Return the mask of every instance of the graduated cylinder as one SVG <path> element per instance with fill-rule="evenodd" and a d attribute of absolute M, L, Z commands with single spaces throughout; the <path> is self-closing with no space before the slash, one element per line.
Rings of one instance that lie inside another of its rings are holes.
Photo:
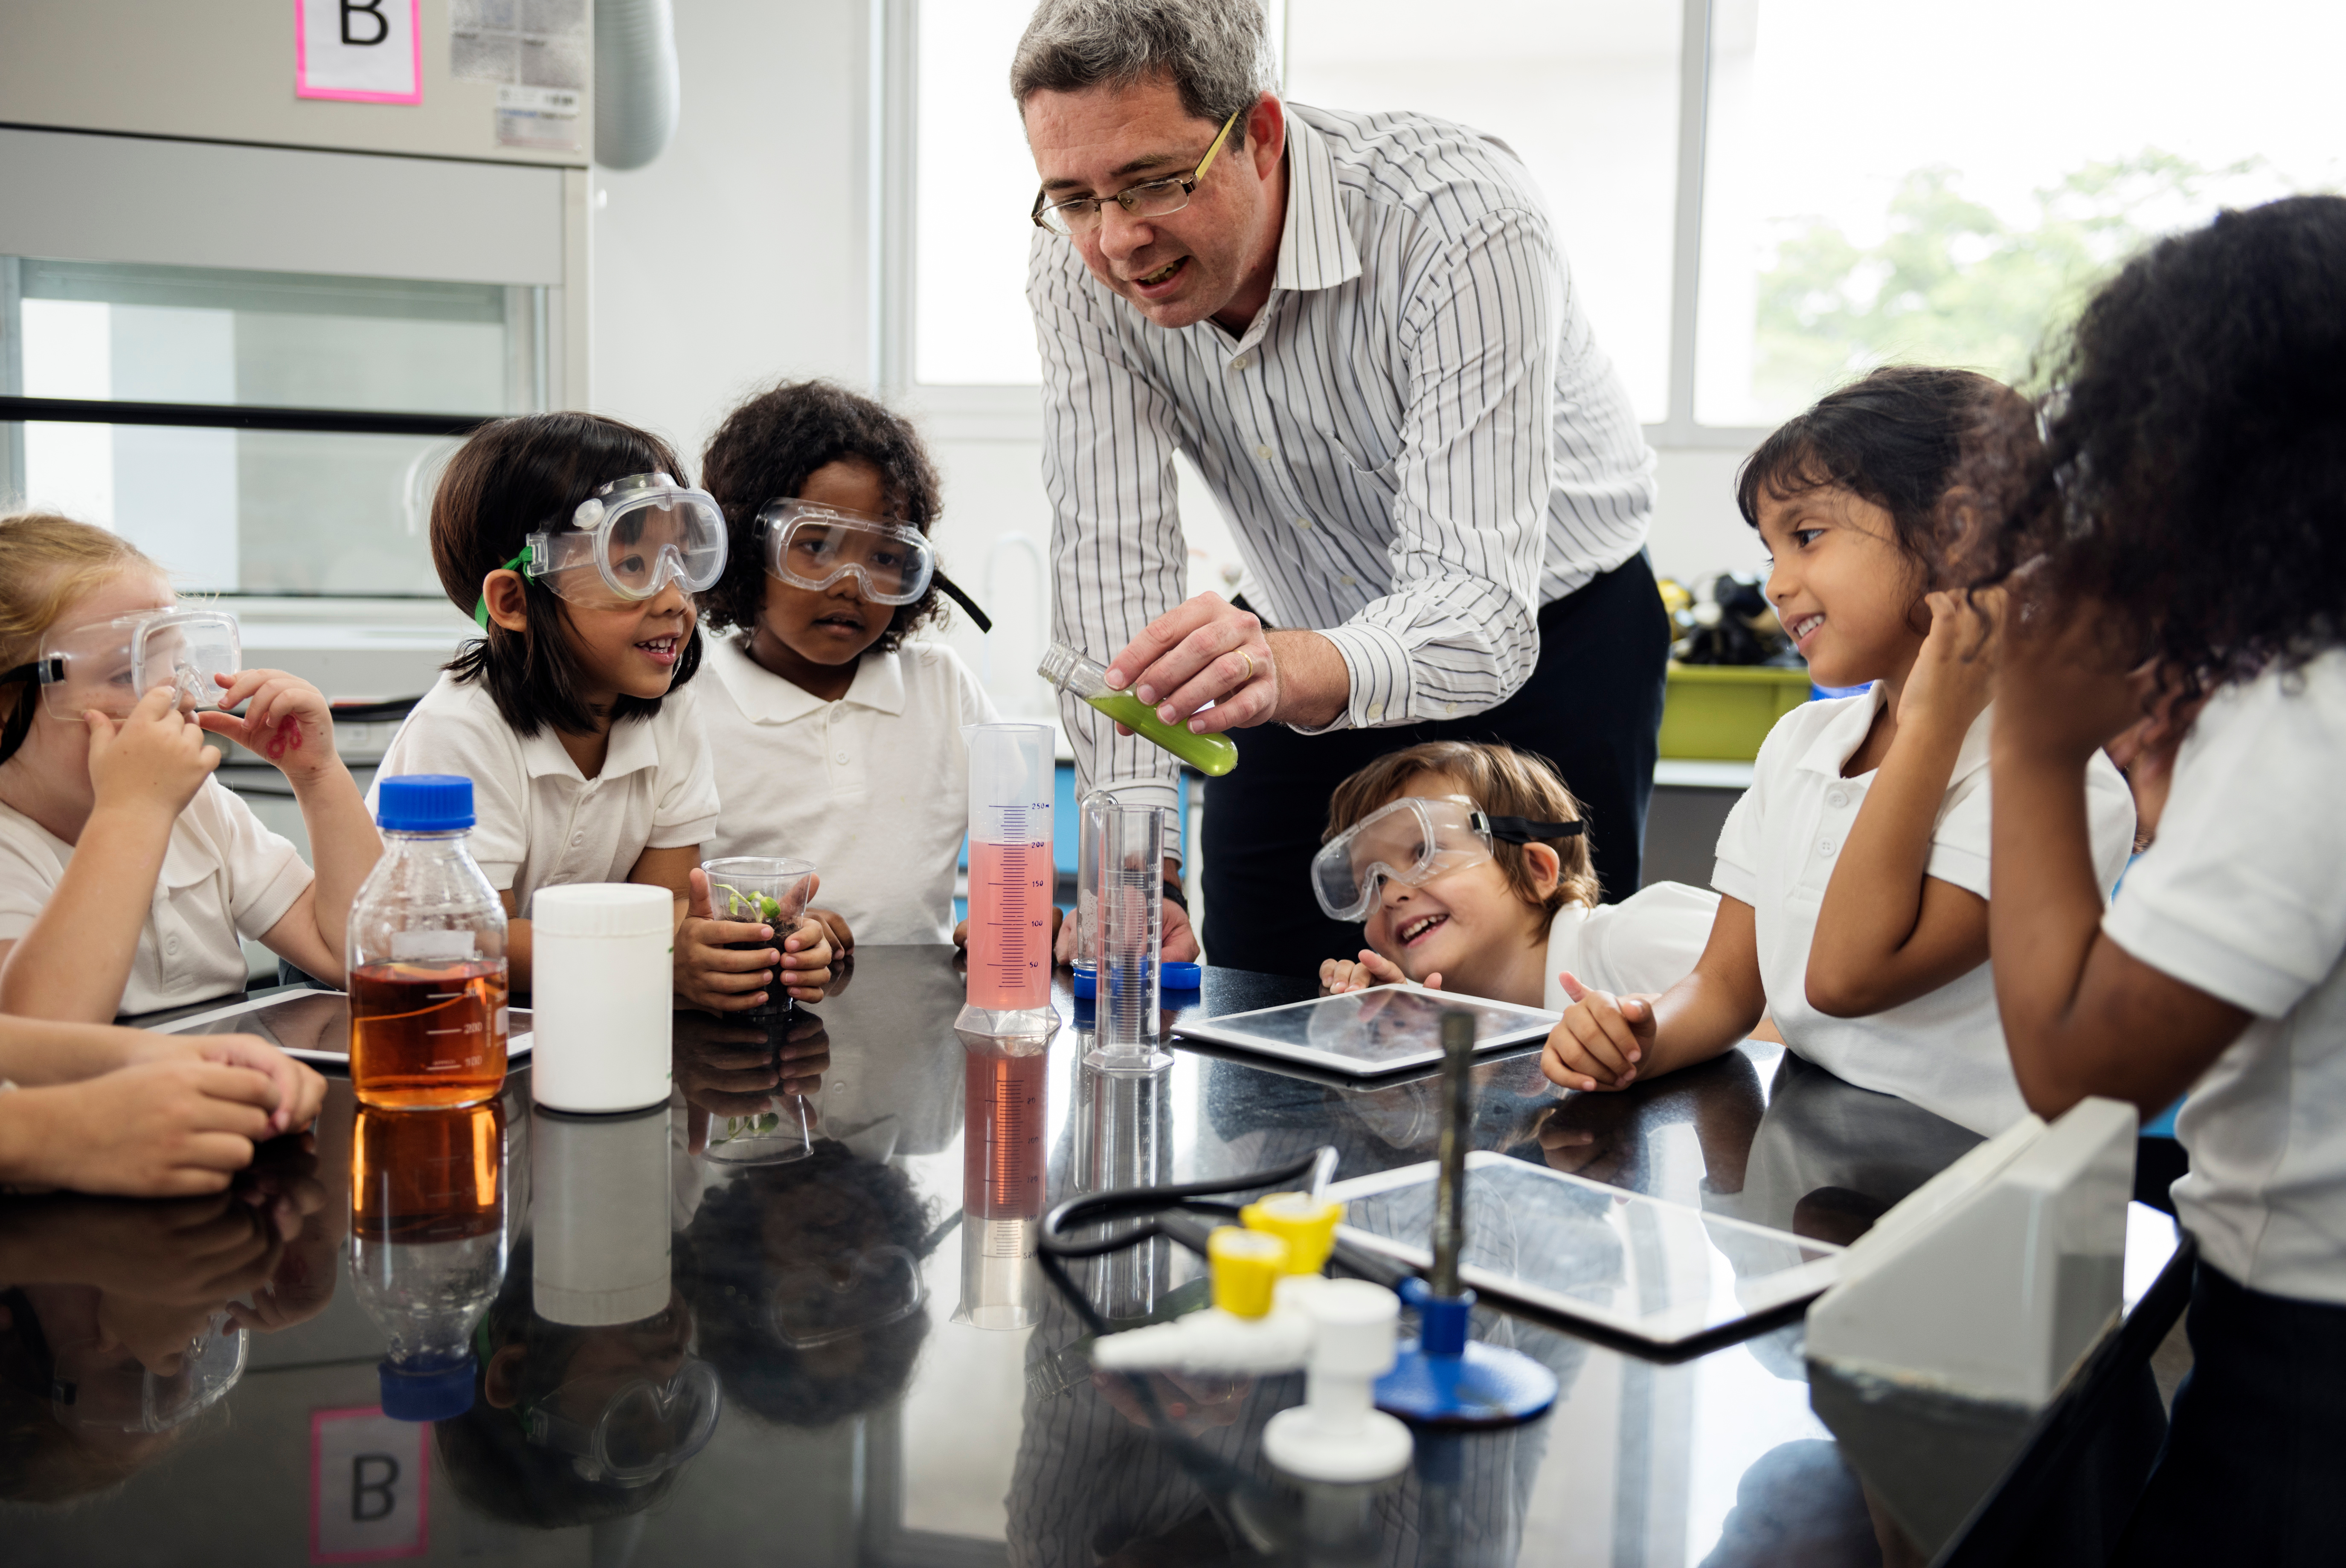
<path fill-rule="evenodd" d="M 1086 835 L 1096 834 L 1099 924 L 1097 961 L 1097 1044 L 1091 1059 L 1103 1065 L 1147 1068 L 1167 1054 L 1158 1048 L 1163 868 L 1167 814 L 1161 808 L 1103 802 L 1086 804 Z"/>
<path fill-rule="evenodd" d="M 1053 856 L 1053 779 L 1055 768 L 1052 731 L 1046 726 L 1004 724 L 977 726 L 969 745 L 968 1000 L 956 1027 L 981 1035 L 1023 1037 L 1055 1031 L 1058 1017 L 1051 1006 L 1052 941 L 1051 915 L 1056 874 Z"/>

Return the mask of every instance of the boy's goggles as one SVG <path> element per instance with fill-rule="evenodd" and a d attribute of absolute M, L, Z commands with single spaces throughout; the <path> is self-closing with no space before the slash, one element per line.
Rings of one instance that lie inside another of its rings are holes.
<path fill-rule="evenodd" d="M 919 1312 L 926 1299 L 917 1258 L 904 1247 L 890 1245 L 854 1251 L 834 1264 L 799 1267 L 780 1273 L 773 1288 L 770 1315 L 776 1336 L 791 1349 L 803 1350 L 894 1324 Z"/>
<path fill-rule="evenodd" d="M 709 1442 L 723 1405 L 719 1382 L 713 1367 L 689 1357 L 665 1383 L 644 1378 L 631 1379 L 607 1394 L 592 1420 L 573 1419 L 540 1402 L 522 1413 L 525 1434 L 530 1443 L 569 1455 L 576 1471 L 586 1480 L 630 1488 L 648 1484 L 694 1458 Z"/>
<path fill-rule="evenodd" d="M 234 615 L 210 608 L 155 610 L 51 631 L 43 642 L 38 659 L 0 675 L 0 682 L 29 682 L 38 686 L 44 705 L 54 717 L 76 721 L 92 708 L 117 719 L 127 717 L 145 694 L 159 685 L 174 687 L 183 708 L 216 709 L 223 690 L 215 676 L 235 676 L 241 668 L 240 627 Z"/>
<path fill-rule="evenodd" d="M 688 593 L 705 592 L 721 576 L 728 556 L 728 535 L 721 509 L 707 492 L 678 485 L 668 474 L 658 472 L 626 477 L 603 485 L 574 512 L 569 530 L 536 532 L 525 536 L 525 549 L 504 565 L 541 580 L 566 598 L 591 602 L 611 596 L 631 603 L 652 598 L 673 581 Z M 487 626 L 485 596 L 474 611 L 476 622 Z M 602 591 L 580 573 L 590 566 L 597 574 Z"/>
<path fill-rule="evenodd" d="M 792 499 L 770 502 L 757 519 L 768 574 L 797 587 L 820 591 L 852 575 L 856 579 L 862 597 L 871 602 L 892 606 L 913 603 L 927 592 L 935 570 L 935 555 L 925 535 L 908 524 Z"/>
<path fill-rule="evenodd" d="M 1322 846 L 1312 860 L 1313 891 L 1324 911 L 1333 920 L 1362 921 L 1376 903 L 1380 881 L 1388 880 L 1412 886 L 1491 860 L 1493 840 L 1526 843 L 1577 835 L 1585 830 L 1583 822 L 1545 822 L 1513 817 L 1493 817 L 1464 800 L 1404 797 L 1379 809 Z"/>

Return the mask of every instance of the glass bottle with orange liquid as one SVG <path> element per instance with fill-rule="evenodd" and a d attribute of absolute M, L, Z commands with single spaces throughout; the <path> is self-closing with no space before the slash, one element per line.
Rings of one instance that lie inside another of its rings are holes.
<path fill-rule="evenodd" d="M 470 856 L 464 840 L 474 821 L 470 778 L 416 775 L 381 779 L 376 789 L 384 853 L 356 895 L 348 931 L 352 1075 L 356 1096 L 363 1105 L 390 1109 L 462 1106 L 486 1102 L 501 1090 L 506 1071 L 508 978 L 505 917 L 499 896 Z"/>

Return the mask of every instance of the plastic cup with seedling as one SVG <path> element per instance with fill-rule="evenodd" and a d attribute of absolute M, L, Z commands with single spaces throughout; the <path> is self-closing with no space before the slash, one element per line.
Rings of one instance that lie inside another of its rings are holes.
<path fill-rule="evenodd" d="M 728 857 L 703 863 L 709 882 L 712 913 L 719 921 L 765 923 L 775 932 L 770 942 L 738 942 L 725 944 L 737 951 L 777 951 L 801 921 L 810 900 L 816 866 L 807 860 L 782 857 Z M 768 1002 L 750 1014 L 756 1016 L 785 1011 L 790 1003 L 779 981 L 768 987 Z"/>

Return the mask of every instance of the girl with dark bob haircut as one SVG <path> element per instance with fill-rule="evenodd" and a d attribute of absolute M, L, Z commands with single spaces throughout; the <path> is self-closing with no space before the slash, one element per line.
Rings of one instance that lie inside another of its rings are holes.
<path fill-rule="evenodd" d="M 510 982 L 521 992 L 531 986 L 532 899 L 542 885 L 625 881 L 667 888 L 675 900 L 674 990 L 687 1003 L 718 1012 L 760 1007 L 776 986 L 813 1001 L 829 977 L 829 934 L 817 921 L 779 931 L 765 922 L 713 920 L 701 850 L 719 813 L 714 762 L 689 683 L 704 653 L 694 597 L 721 567 L 726 535 L 714 502 L 678 482 L 680 464 L 667 444 L 638 428 L 598 415 L 566 411 L 495 420 L 474 433 L 451 460 L 434 495 L 429 524 L 435 567 L 450 600 L 481 626 L 410 714 L 386 751 L 378 777 L 422 773 L 468 777 L 474 790 L 473 853 L 506 903 Z"/>
<path fill-rule="evenodd" d="M 2029 1105 L 2049 1118 L 2090 1095 L 2132 1102 L 2147 1118 L 2188 1092 L 2176 1125 L 2190 1166 L 2172 1196 L 2199 1250 L 2188 1328 L 2196 1364 L 2174 1401 L 2170 1436 L 2112 1563 L 2334 1563 L 2346 1528 L 2346 199 L 2301 196 L 2237 212 L 2148 248 L 2099 290 L 2050 354 L 2042 453 L 1988 473 L 2012 497 L 1975 597 L 2001 626 L 1994 649 L 1993 970 L 2007 1044 Z M 2104 747 L 2128 762 L 2151 840 L 2106 913 L 2079 850 L 2082 769 Z"/>
<path fill-rule="evenodd" d="M 996 717 L 975 677 L 951 647 L 912 636 L 943 625 L 951 595 L 931 539 L 940 509 L 937 474 L 910 423 L 872 400 L 825 381 L 783 382 L 751 397 L 726 416 L 703 455 L 704 480 L 726 516 L 729 544 L 726 572 L 706 596 L 711 625 L 730 634 L 712 640 L 702 711 L 718 756 L 722 811 L 709 849 L 714 856 L 791 855 L 811 859 L 820 870 L 821 912 L 837 942 L 943 943 L 954 939 L 952 889 L 967 818 L 957 780 L 966 778 L 965 729 Z"/>

